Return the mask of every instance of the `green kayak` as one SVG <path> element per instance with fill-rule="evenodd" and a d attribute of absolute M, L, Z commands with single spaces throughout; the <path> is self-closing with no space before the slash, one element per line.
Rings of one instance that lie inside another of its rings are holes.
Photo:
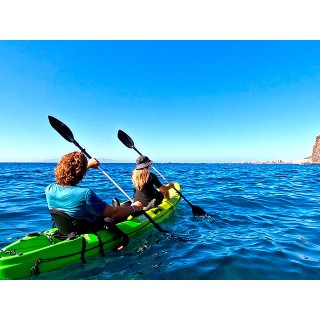
<path fill-rule="evenodd" d="M 109 230 L 103 230 L 88 234 L 81 234 L 72 239 L 62 240 L 54 236 L 58 230 L 54 228 L 41 232 L 32 233 L 9 245 L 0 250 L 0 279 L 18 279 L 27 278 L 45 272 L 57 269 L 80 259 L 84 260 L 87 257 L 99 254 L 104 255 L 105 251 L 117 248 L 122 243 L 122 237 Z M 181 198 L 181 189 L 179 184 L 175 181 L 175 187 L 179 192 L 174 189 L 169 189 L 170 199 L 165 199 L 158 207 L 148 210 L 147 213 L 155 222 L 160 223 L 166 219 L 173 213 Z M 135 217 L 130 216 L 126 220 L 115 225 L 130 238 L 143 230 L 153 227 L 153 224 L 143 215 Z"/>

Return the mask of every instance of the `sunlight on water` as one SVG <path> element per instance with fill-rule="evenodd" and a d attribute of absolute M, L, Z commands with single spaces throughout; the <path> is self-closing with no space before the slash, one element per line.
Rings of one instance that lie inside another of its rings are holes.
<path fill-rule="evenodd" d="M 105 257 L 96 256 L 89 259 L 85 265 L 80 261 L 58 270 L 40 275 L 37 279 L 245 279 L 320 279 L 320 247 L 318 234 L 320 229 L 319 182 L 319 165 L 238 165 L 216 164 L 156 164 L 157 169 L 170 181 L 178 181 L 181 185 L 183 194 L 191 203 L 204 209 L 211 216 L 207 217 L 193 216 L 191 207 L 182 199 L 175 214 L 161 226 L 175 234 L 190 235 L 191 241 L 185 242 L 174 241 L 156 230 L 147 231 L 131 241 L 127 248 L 119 252 L 108 252 Z M 46 185 L 54 181 L 53 170 L 56 164 L 38 164 L 0 163 L 0 247 L 4 246 L 31 232 L 49 229 L 52 225 L 46 205 L 44 190 Z M 111 198 L 116 197 L 121 201 L 127 200 L 120 192 L 101 172 L 91 170 L 81 184 L 90 187 L 101 197 L 111 204 Z M 130 195 L 134 191 L 129 177 L 134 164 L 101 164 L 103 169 Z"/>

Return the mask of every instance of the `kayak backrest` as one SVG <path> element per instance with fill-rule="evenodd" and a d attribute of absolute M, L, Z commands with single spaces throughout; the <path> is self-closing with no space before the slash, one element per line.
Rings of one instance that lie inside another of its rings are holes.
<path fill-rule="evenodd" d="M 159 206 L 159 202 L 157 205 L 157 199 L 155 198 L 151 200 L 147 206 L 145 210 L 146 211 L 147 211 L 157 206 L 158 204 Z"/>
<path fill-rule="evenodd" d="M 52 219 L 55 223 L 57 228 L 58 228 L 59 234 L 55 235 L 58 239 L 62 239 L 64 240 L 69 239 L 73 239 L 81 234 L 93 233 L 100 239 L 99 244 L 101 251 L 102 255 L 104 255 L 103 250 L 103 244 L 101 239 L 97 232 L 98 231 L 107 229 L 122 239 L 121 243 L 118 245 L 117 250 L 124 248 L 129 242 L 128 236 L 119 228 L 115 225 L 113 220 L 109 218 L 106 218 L 101 221 L 95 222 L 90 222 L 84 219 L 77 219 L 70 216 L 61 210 L 55 209 L 49 209 Z"/>
<path fill-rule="evenodd" d="M 73 232 L 75 232 L 79 234 L 90 233 L 96 232 L 96 231 L 104 229 L 102 225 L 97 223 L 90 222 L 84 219 L 77 219 L 65 213 L 64 211 L 56 209 L 49 209 L 52 219 L 56 225 L 59 231 L 62 235 L 67 235 Z"/>
<path fill-rule="evenodd" d="M 74 219 L 65 213 L 64 211 L 55 209 L 50 209 L 49 212 L 50 210 L 51 217 L 55 224 L 61 234 L 65 234 L 66 235 L 73 231 L 72 228 L 72 224 L 71 224 Z"/>

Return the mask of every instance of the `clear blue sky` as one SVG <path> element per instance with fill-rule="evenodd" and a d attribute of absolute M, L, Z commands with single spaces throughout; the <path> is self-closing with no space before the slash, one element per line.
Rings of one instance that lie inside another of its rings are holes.
<path fill-rule="evenodd" d="M 48 123 L 48 114 L 56 117 L 69 126 L 78 142 L 94 157 L 133 162 L 138 154 L 126 148 L 117 138 L 117 129 L 122 129 L 132 137 L 137 148 L 156 162 L 218 162 L 268 160 L 296 160 L 311 155 L 316 136 L 320 134 L 320 41 L 108 41 L 92 41 L 0 41 L 0 103 L 1 107 L 0 128 L 0 161 L 38 161 L 58 158 L 65 153 L 78 149 L 56 133 Z"/>

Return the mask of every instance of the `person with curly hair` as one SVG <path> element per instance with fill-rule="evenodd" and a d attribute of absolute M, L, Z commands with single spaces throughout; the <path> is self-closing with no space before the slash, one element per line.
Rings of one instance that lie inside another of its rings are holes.
<path fill-rule="evenodd" d="M 153 199 L 155 201 L 154 206 L 158 206 L 166 196 L 168 199 L 168 190 L 174 187 L 174 183 L 171 183 L 167 186 L 162 185 L 162 184 L 154 173 L 150 172 L 150 168 L 153 162 L 146 156 L 142 155 L 136 159 L 136 166 L 132 173 L 131 178 L 133 183 L 135 187 L 133 197 L 135 201 L 140 201 L 143 206 L 147 206 Z"/>
<path fill-rule="evenodd" d="M 76 219 L 83 219 L 91 222 L 95 222 L 102 218 L 120 219 L 128 216 L 143 209 L 141 202 L 137 201 L 131 204 L 131 206 L 119 206 L 115 207 L 108 204 L 97 196 L 92 190 L 86 187 L 78 186 L 79 182 L 83 179 L 87 171 L 91 168 L 96 169 L 100 164 L 98 160 L 94 158 L 92 158 L 88 161 L 85 155 L 81 152 L 72 152 L 62 157 L 54 170 L 56 179 L 56 183 L 48 185 L 45 191 L 47 201 L 49 209 L 59 210 Z"/>

